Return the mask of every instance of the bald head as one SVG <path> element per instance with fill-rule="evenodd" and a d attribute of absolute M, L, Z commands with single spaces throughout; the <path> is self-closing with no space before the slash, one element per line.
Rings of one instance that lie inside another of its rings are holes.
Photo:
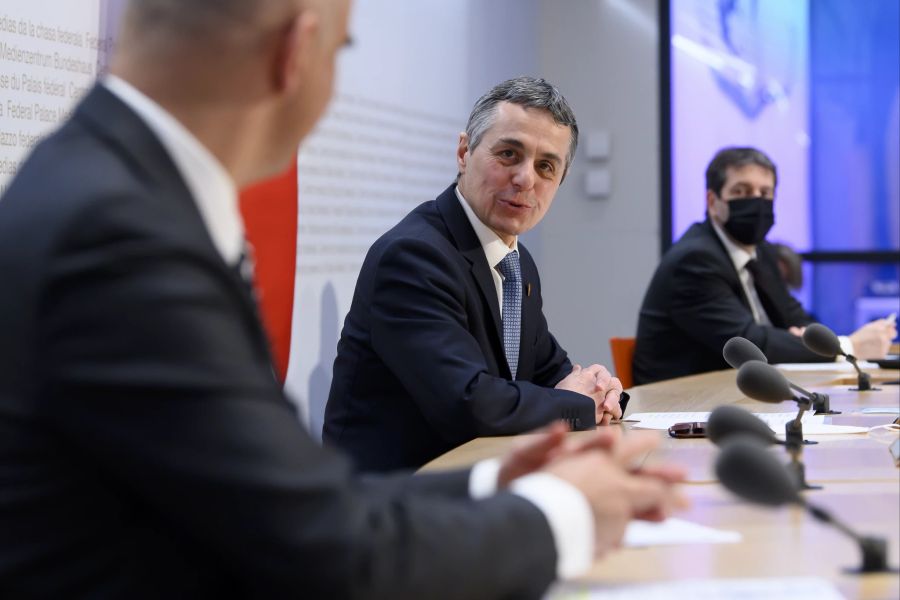
<path fill-rule="evenodd" d="M 214 24 L 235 23 L 243 21 L 252 21 L 259 15 L 270 9 L 273 5 L 294 3 L 286 0 L 261 0 L 248 2 L 240 0 L 192 0 L 188 1 L 176 0 L 129 0 L 127 17 L 143 25 L 161 24 L 167 27 L 180 26 L 185 28 L 202 29 Z"/>
<path fill-rule="evenodd" d="M 145 51 L 158 53 L 174 46 L 190 45 L 201 51 L 236 51 L 251 43 L 272 28 L 289 19 L 309 2 L 298 0 L 129 0 L 123 23 L 123 45 L 126 52 Z"/>
<path fill-rule="evenodd" d="M 350 0 L 130 0 L 110 71 L 128 81 L 175 116 L 216 155 L 240 183 L 271 174 L 274 164 L 282 167 L 321 116 L 331 96 L 336 55 L 347 39 L 347 24 Z"/>

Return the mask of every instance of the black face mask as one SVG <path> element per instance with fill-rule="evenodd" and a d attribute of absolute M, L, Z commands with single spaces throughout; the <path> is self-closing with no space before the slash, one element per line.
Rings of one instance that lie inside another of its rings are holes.
<path fill-rule="evenodd" d="M 723 228 L 737 241 L 746 245 L 756 245 L 763 241 L 774 223 L 773 201 L 762 197 L 735 198 L 728 201 L 729 216 Z"/>

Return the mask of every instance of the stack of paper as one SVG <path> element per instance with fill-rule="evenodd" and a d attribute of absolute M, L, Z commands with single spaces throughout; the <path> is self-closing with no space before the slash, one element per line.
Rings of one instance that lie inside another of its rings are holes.
<path fill-rule="evenodd" d="M 662 522 L 631 521 L 626 530 L 623 545 L 627 547 L 643 547 L 665 545 L 675 545 L 701 543 L 736 543 L 741 541 L 742 537 L 740 533 L 735 531 L 721 530 L 675 518 L 669 518 Z"/>
<path fill-rule="evenodd" d="M 845 361 L 841 362 L 805 363 L 784 363 L 773 365 L 782 371 L 826 371 L 855 372 L 855 369 L 851 363 Z M 862 360 L 857 363 L 860 369 L 880 369 L 878 364 Z"/>

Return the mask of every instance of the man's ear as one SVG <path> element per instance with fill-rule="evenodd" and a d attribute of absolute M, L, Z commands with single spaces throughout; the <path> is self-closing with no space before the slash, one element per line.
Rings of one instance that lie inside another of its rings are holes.
<path fill-rule="evenodd" d="M 716 194 L 712 190 L 708 189 L 706 191 L 706 201 L 707 209 L 706 211 L 708 215 L 713 215 L 713 208 L 716 198 Z"/>
<path fill-rule="evenodd" d="M 468 156 L 467 155 L 469 147 L 468 144 L 469 140 L 467 135 L 464 131 L 459 134 L 459 141 L 456 155 L 458 168 L 459 173 L 464 173 L 465 171 Z"/>
<path fill-rule="evenodd" d="M 320 18 L 317 13 L 309 9 L 305 9 L 292 18 L 277 35 L 276 45 L 273 66 L 273 75 L 272 80 L 276 91 L 280 93 L 291 92 L 301 85 L 303 77 L 315 55 L 313 49 L 320 31 Z"/>

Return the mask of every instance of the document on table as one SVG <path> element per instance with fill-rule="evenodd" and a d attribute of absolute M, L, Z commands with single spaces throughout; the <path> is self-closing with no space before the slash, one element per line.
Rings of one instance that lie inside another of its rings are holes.
<path fill-rule="evenodd" d="M 894 406 L 892 407 L 870 407 L 861 409 L 861 414 L 873 414 L 900 415 L 900 407 Z"/>
<path fill-rule="evenodd" d="M 855 372 L 855 368 L 848 362 L 845 361 L 841 362 L 807 363 L 784 363 L 773 365 L 782 371 L 840 371 Z M 879 369 L 879 364 L 866 361 L 858 361 L 859 369 Z"/>
<path fill-rule="evenodd" d="M 690 422 L 707 422 L 710 412 L 700 412 L 658 412 L 636 413 L 629 415 L 623 420 L 627 422 L 638 421 L 633 427 L 648 429 L 666 430 L 675 423 Z M 786 423 L 796 418 L 796 411 L 792 412 L 758 413 L 751 413 L 762 420 L 774 431 L 783 431 Z M 807 411 L 801 419 L 805 431 L 808 424 L 824 424 L 825 415 L 815 415 Z"/>
<path fill-rule="evenodd" d="M 635 422 L 632 427 L 645 429 L 666 430 L 675 423 L 690 422 L 706 422 L 711 412 L 659 412 L 657 413 L 634 413 L 625 418 L 625 422 Z M 801 419 L 804 435 L 862 434 L 868 431 L 867 427 L 825 424 L 825 415 L 816 415 L 806 411 Z M 751 413 L 763 421 L 777 434 L 784 434 L 786 422 L 796 419 L 796 412 L 780 412 L 776 413 Z"/>
<path fill-rule="evenodd" d="M 841 425 L 837 425 L 822 423 L 812 423 L 808 425 L 804 423 L 803 428 L 803 432 L 804 436 L 811 435 L 829 435 L 852 434 L 864 434 L 870 431 L 868 427 Z M 776 431 L 776 435 L 784 438 L 785 434 L 783 427 L 781 431 Z"/>
<path fill-rule="evenodd" d="M 681 600 L 687 598 L 697 600 L 843 600 L 843 596 L 828 580 L 814 577 L 784 577 L 759 579 L 692 579 L 633 585 L 573 584 L 562 583 L 551 587 L 544 600 Z"/>
<path fill-rule="evenodd" d="M 623 543 L 624 547 L 645 547 L 665 545 L 676 545 L 700 543 L 736 543 L 742 541 L 742 536 L 739 532 L 717 529 L 676 518 L 669 518 L 662 522 L 632 521 L 628 524 L 625 534 Z"/>

